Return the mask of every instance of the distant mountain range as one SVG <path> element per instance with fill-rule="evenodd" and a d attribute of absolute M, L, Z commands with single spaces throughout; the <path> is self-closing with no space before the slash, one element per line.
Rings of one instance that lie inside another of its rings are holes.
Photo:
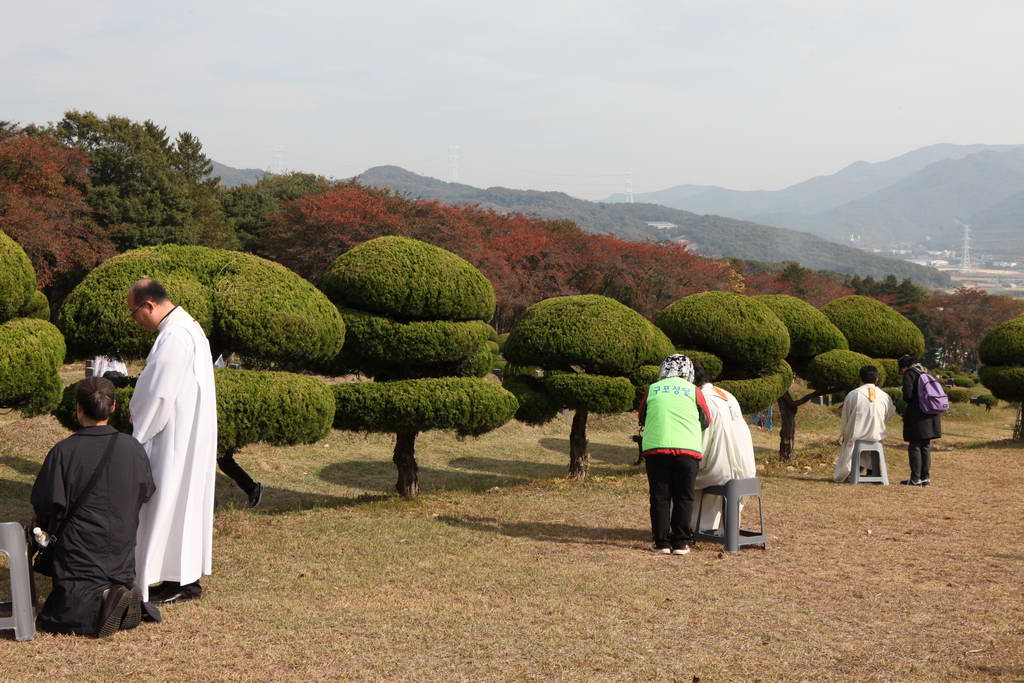
<path fill-rule="evenodd" d="M 855 248 L 835 243 L 811 234 L 715 215 L 702 215 L 653 203 L 603 203 L 581 200 L 560 192 L 546 192 L 495 187 L 483 189 L 463 184 L 446 182 L 413 173 L 396 166 L 380 166 L 369 169 L 356 178 L 365 185 L 389 188 L 409 198 L 437 200 L 444 203 L 477 205 L 501 212 L 518 212 L 546 219 L 571 219 L 588 231 L 613 234 L 631 240 L 682 240 L 699 252 L 712 257 L 751 259 L 773 262 L 794 260 L 809 268 L 881 278 L 891 274 L 932 286 L 950 286 L 949 276 L 933 269 L 902 261 L 875 256 Z M 663 227 L 654 227 L 649 223 L 659 223 Z"/>
<path fill-rule="evenodd" d="M 741 191 L 712 186 L 680 185 L 656 192 L 635 194 L 634 201 L 652 202 L 693 212 L 716 214 L 809 232 L 839 242 L 857 239 L 860 246 L 886 247 L 920 245 L 935 249 L 959 248 L 962 238 L 961 221 L 972 225 L 975 248 L 1005 254 L 1024 255 L 1024 145 L 963 145 L 939 144 L 919 149 L 880 163 L 857 162 L 832 175 L 817 177 L 778 191 Z M 624 194 L 609 196 L 608 202 L 625 202 Z"/>
<path fill-rule="evenodd" d="M 220 178 L 220 184 L 229 187 L 235 187 L 243 185 L 255 184 L 260 178 L 266 175 L 266 171 L 259 169 L 238 169 L 230 167 L 215 161 L 212 161 L 213 168 L 211 176 Z"/>

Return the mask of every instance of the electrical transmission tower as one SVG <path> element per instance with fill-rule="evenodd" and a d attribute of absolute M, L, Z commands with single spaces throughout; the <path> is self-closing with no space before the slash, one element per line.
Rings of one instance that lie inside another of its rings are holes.
<path fill-rule="evenodd" d="M 460 150 L 460 146 L 450 146 L 448 151 L 449 163 L 449 182 L 455 183 L 459 182 L 459 170 Z"/>
<path fill-rule="evenodd" d="M 633 179 L 632 170 L 627 170 L 625 178 L 625 186 L 626 202 L 631 204 L 634 203 L 633 183 Z"/>
<path fill-rule="evenodd" d="M 960 269 L 961 273 L 970 272 L 972 268 L 971 261 L 971 225 L 957 220 L 963 229 L 963 241 L 961 253 L 961 262 Z"/>

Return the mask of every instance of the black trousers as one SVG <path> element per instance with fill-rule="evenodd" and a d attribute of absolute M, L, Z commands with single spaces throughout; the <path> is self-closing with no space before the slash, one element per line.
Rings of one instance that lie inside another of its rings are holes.
<path fill-rule="evenodd" d="M 231 453 L 217 459 L 218 465 L 222 472 L 228 476 L 249 496 L 255 486 L 255 482 L 246 472 L 234 459 Z"/>
<path fill-rule="evenodd" d="M 930 452 L 931 440 L 917 440 L 908 442 L 908 450 L 909 462 L 911 473 L 911 480 L 916 481 L 926 479 L 930 479 L 930 472 L 931 456 Z"/>
<path fill-rule="evenodd" d="M 699 465 L 698 460 L 685 455 L 653 454 L 645 456 L 646 470 L 649 482 L 650 500 L 650 514 L 653 538 L 655 546 L 679 548 L 693 543 L 693 531 L 690 525 L 694 496 L 694 484 Z"/>

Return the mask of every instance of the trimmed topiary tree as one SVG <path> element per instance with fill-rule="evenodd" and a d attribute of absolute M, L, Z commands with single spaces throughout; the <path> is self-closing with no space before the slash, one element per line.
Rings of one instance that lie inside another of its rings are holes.
<path fill-rule="evenodd" d="M 979 370 L 980 381 L 997 399 L 1020 404 L 1013 432 L 1013 440 L 1024 440 L 1024 316 L 1004 322 L 993 329 L 984 337 L 979 348 L 979 357 L 983 365 Z"/>
<path fill-rule="evenodd" d="M 219 369 L 214 372 L 217 398 L 218 436 L 218 457 L 231 455 L 246 445 L 261 442 L 277 446 L 313 443 L 329 433 L 334 418 L 335 398 L 329 386 L 317 378 L 285 372 Z M 128 408 L 134 389 L 131 385 L 116 389 L 117 408 L 110 423 L 120 431 L 130 434 L 132 430 Z M 67 429 L 78 429 L 73 384 L 65 389 L 59 406 L 54 414 Z"/>
<path fill-rule="evenodd" d="M 574 409 L 569 448 L 569 478 L 584 479 L 589 465 L 586 432 L 589 413 L 610 414 L 628 411 L 635 407 L 640 391 L 658 378 L 658 364 L 675 350 L 668 338 L 640 314 L 612 299 L 597 295 L 581 295 L 546 299 L 528 308 L 505 342 L 503 352 L 509 363 L 504 379 L 504 386 L 516 395 L 520 405 L 516 418 L 529 424 L 542 424 L 550 420 L 562 409 Z M 509 371 L 512 366 L 527 367 L 526 371 Z"/>
<path fill-rule="evenodd" d="M 850 295 L 832 301 L 820 309 L 846 337 L 850 350 L 869 356 L 880 369 L 885 367 L 887 377 L 892 386 L 900 384 L 898 369 L 891 375 L 897 359 L 905 354 L 920 358 L 926 349 L 923 333 L 907 318 L 894 309 L 873 298 L 856 295 Z"/>
<path fill-rule="evenodd" d="M 58 374 L 66 353 L 64 339 L 59 330 L 47 321 L 48 304 L 44 295 L 36 290 L 35 274 L 30 261 L 22 248 L 4 233 L 0 231 L 0 407 L 17 408 L 27 415 L 43 414 L 52 409 L 59 401 L 62 384 Z"/>
<path fill-rule="evenodd" d="M 691 349 L 710 354 L 719 361 L 721 378 L 715 383 L 736 396 L 744 413 L 754 413 L 769 407 L 789 388 L 793 378 L 793 370 L 785 360 L 790 350 L 791 343 L 788 329 L 770 307 L 754 297 L 728 292 L 713 291 L 690 295 L 671 304 L 656 317 L 656 323 L 682 352 L 698 359 L 710 370 L 709 364 Z"/>
<path fill-rule="evenodd" d="M 203 327 L 210 341 L 213 358 L 234 351 L 251 360 L 295 367 L 319 367 L 335 359 L 345 339 L 345 324 L 335 306 L 310 283 L 283 266 L 249 254 L 195 246 L 166 245 L 128 251 L 99 265 L 70 293 L 58 312 L 57 323 L 66 336 L 71 357 L 82 358 L 116 352 L 126 358 L 144 358 L 157 335 L 142 329 L 128 315 L 125 298 L 132 283 L 147 276 L 163 283 L 173 301 L 187 310 Z"/>
<path fill-rule="evenodd" d="M 859 369 L 865 362 L 853 369 L 851 384 L 850 366 L 861 360 L 870 360 L 860 354 L 850 354 L 845 336 L 822 312 L 798 298 L 786 295 L 764 295 L 755 298 L 771 309 L 787 328 L 791 343 L 787 361 L 797 375 L 808 381 L 813 390 L 801 397 L 795 397 L 787 385 L 777 399 L 780 415 L 780 432 L 779 455 L 781 460 L 790 460 L 795 444 L 796 420 L 799 407 L 821 395 L 854 388 L 859 384 Z"/>
<path fill-rule="evenodd" d="M 334 361 L 333 372 L 360 371 L 376 381 L 334 384 L 336 428 L 397 434 L 393 458 L 398 471 L 397 491 L 406 498 L 418 493 L 418 469 L 415 458 L 415 440 L 420 432 L 435 429 L 450 429 L 461 435 L 478 435 L 501 426 L 512 417 L 518 406 L 515 397 L 497 384 L 482 378 L 493 369 L 493 329 L 487 324 L 495 310 L 495 294 L 490 282 L 472 264 L 445 250 L 413 239 L 389 236 L 366 241 L 338 257 L 321 280 L 322 288 L 342 312 L 348 327 L 345 351 Z"/>

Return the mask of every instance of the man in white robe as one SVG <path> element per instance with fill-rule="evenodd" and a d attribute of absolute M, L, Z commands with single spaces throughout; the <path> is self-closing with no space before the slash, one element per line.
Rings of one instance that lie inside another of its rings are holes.
<path fill-rule="evenodd" d="M 159 604 L 201 597 L 200 577 L 212 572 L 212 538 L 217 436 L 216 398 L 210 346 L 201 327 L 185 310 L 172 304 L 161 284 L 149 279 L 136 282 L 127 296 L 133 319 L 146 329 L 159 331 L 130 403 L 134 437 L 143 445 L 149 458 L 157 492 L 141 511 L 136 554 L 137 573 L 143 600 Z M 149 585 L 163 582 L 150 596 Z"/>
<path fill-rule="evenodd" d="M 887 435 L 886 422 L 895 414 L 895 407 L 890 397 L 875 384 L 878 378 L 878 370 L 873 366 L 865 366 L 860 369 L 861 386 L 848 394 L 844 400 L 841 416 L 841 449 L 836 462 L 834 477 L 835 482 L 845 482 L 850 475 L 852 456 L 856 440 L 882 442 Z"/>
<path fill-rule="evenodd" d="M 716 495 L 705 495 L 701 505 L 701 490 L 707 487 L 722 485 L 730 480 L 756 477 L 756 468 L 753 445 L 749 427 L 736 398 L 730 393 L 705 381 L 700 386 L 709 409 L 711 421 L 703 436 L 703 454 L 695 484 L 692 527 L 704 531 L 717 530 L 721 520 L 722 498 Z M 697 515 L 699 508 L 701 512 L 699 521 Z M 698 383 L 706 378 L 698 377 Z"/>

